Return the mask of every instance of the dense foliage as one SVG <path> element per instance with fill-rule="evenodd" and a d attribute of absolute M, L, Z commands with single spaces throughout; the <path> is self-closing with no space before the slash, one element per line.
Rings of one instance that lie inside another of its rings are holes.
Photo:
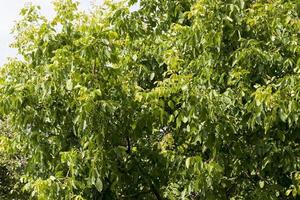
<path fill-rule="evenodd" d="M 0 110 L 3 120 L 11 126 L 13 137 L 1 137 L 1 147 L 15 149 L 22 157 L 25 167 L 19 184 L 24 184 L 23 189 L 31 193 L 31 197 L 42 200 L 51 199 L 171 199 L 292 199 L 300 197 L 300 42 L 300 4 L 295 0 L 142 0 L 133 0 L 116 3 L 106 2 L 105 6 L 97 7 L 89 14 L 78 11 L 76 3 L 70 0 L 54 1 L 56 18 L 49 20 L 39 14 L 38 7 L 28 6 L 21 11 L 23 18 L 16 25 L 14 47 L 19 50 L 20 59 L 12 59 L 1 68 L 0 87 Z M 129 8 L 136 3 L 140 4 L 135 12 Z"/>
<path fill-rule="evenodd" d="M 19 200 L 28 199 L 28 193 L 22 190 L 22 184 L 18 180 L 24 171 L 24 167 L 25 161 L 23 157 L 19 153 L 11 144 L 11 140 L 14 138 L 14 134 L 10 130 L 10 124 L 3 120 L 0 124 L 0 199 L 7 200 Z"/>

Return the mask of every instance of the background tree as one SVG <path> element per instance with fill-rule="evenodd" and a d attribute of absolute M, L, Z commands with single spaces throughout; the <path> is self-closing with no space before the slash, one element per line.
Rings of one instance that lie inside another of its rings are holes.
<path fill-rule="evenodd" d="M 14 134 L 14 143 L 26 158 L 26 168 L 21 180 L 33 198 L 44 199 L 293 199 L 300 195 L 299 98 L 300 87 L 299 34 L 300 28 L 298 3 L 292 0 L 257 1 L 245 0 L 141 0 L 137 11 L 130 11 L 130 6 L 138 2 L 133 0 L 116 3 L 106 2 L 105 6 L 87 14 L 77 11 L 77 3 L 70 0 L 54 1 L 57 16 L 50 21 L 39 14 L 37 7 L 32 6 L 22 9 L 23 19 L 17 23 L 15 30 L 16 36 L 13 46 L 18 49 L 22 59 L 12 59 L 1 70 L 1 86 L 0 111 L 12 127 Z"/>

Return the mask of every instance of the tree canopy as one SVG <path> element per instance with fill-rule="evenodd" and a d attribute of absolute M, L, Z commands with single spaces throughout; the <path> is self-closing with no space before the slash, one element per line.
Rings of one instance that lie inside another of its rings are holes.
<path fill-rule="evenodd" d="M 2 124 L 9 124 L 11 134 L 1 133 L 0 150 L 9 154 L 18 153 L 23 157 L 20 183 L 33 199 L 45 200 L 50 199 L 193 199 L 226 199 L 230 200 L 255 199 L 292 199 L 300 197 L 300 42 L 300 4 L 295 0 L 142 0 L 126 0 L 116 3 L 107 1 L 103 6 L 94 8 L 89 14 L 77 10 L 78 3 L 70 0 L 57 0 L 53 2 L 57 15 L 49 20 L 39 13 L 39 7 L 31 5 L 21 9 L 22 19 L 14 26 L 15 40 L 11 47 L 18 48 L 19 58 L 11 59 L 0 70 L 0 111 Z M 132 12 L 131 7 L 138 3 L 138 9 Z"/>

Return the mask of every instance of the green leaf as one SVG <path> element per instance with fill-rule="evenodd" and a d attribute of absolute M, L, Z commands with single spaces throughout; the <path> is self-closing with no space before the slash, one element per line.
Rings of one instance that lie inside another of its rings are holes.
<path fill-rule="evenodd" d="M 66 89 L 70 91 L 71 90 L 73 89 L 73 83 L 71 79 L 68 79 L 66 83 Z"/>
<path fill-rule="evenodd" d="M 187 119 L 189 118 L 185 116 L 182 118 L 182 122 L 187 123 L 189 119 Z"/>
<path fill-rule="evenodd" d="M 265 182 L 263 181 L 259 181 L 259 184 L 260 188 L 264 188 Z"/>
<path fill-rule="evenodd" d="M 288 197 L 293 190 L 292 189 L 288 189 L 285 193 L 286 197 L 287 195 Z"/>
<path fill-rule="evenodd" d="M 101 192 L 103 188 L 103 184 L 100 178 L 97 178 L 95 184 L 96 189 L 100 192 Z"/>
<path fill-rule="evenodd" d="M 285 122 L 287 118 L 287 116 L 284 112 L 283 109 L 279 109 L 279 116 L 282 121 Z"/>
<path fill-rule="evenodd" d="M 186 160 L 185 164 L 187 169 L 188 168 L 190 167 L 190 163 L 191 159 L 189 156 Z"/>
<path fill-rule="evenodd" d="M 150 76 L 150 80 L 152 81 L 154 79 L 155 75 L 155 73 L 153 71 Z"/>

